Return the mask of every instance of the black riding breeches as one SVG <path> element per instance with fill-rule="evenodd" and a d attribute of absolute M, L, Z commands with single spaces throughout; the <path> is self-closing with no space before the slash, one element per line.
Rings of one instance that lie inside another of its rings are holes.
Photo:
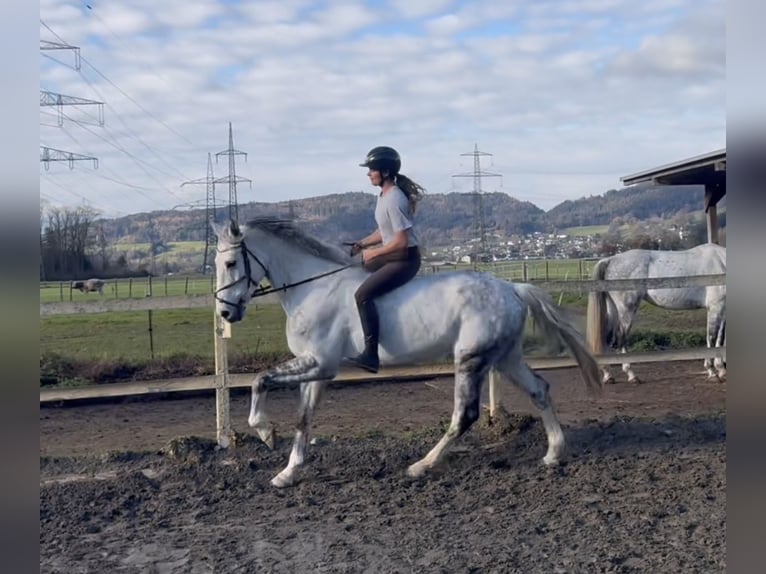
<path fill-rule="evenodd" d="M 373 272 L 361 285 L 354 294 L 358 306 L 363 305 L 405 284 L 417 274 L 421 263 L 419 248 L 414 246 L 393 254 L 378 257 L 365 264 L 365 269 Z"/>

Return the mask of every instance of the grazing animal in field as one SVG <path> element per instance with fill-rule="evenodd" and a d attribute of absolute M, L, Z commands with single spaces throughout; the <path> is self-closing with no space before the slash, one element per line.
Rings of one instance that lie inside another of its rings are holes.
<path fill-rule="evenodd" d="M 658 307 L 674 310 L 707 309 L 707 348 L 725 346 L 726 305 L 726 285 L 671 288 L 645 288 L 629 290 L 591 292 L 588 310 L 587 336 L 592 352 L 602 354 L 604 346 L 611 345 L 626 354 L 629 334 L 637 311 L 641 302 L 646 301 Z M 684 251 L 632 250 L 601 259 L 594 267 L 592 276 L 593 280 L 637 279 L 720 274 L 726 274 L 726 249 L 718 244 L 706 243 Z M 712 350 L 711 355 L 703 360 L 708 377 L 723 380 L 726 376 L 726 365 L 724 357 L 719 353 Z M 627 374 L 629 382 L 639 382 L 629 363 L 623 363 L 622 370 Z M 614 379 L 605 367 L 603 373 L 603 383 L 613 383 Z"/>
<path fill-rule="evenodd" d="M 72 289 L 77 289 L 86 294 L 92 292 L 97 292 L 102 295 L 105 282 L 103 280 L 95 278 L 90 278 L 92 279 L 73 281 L 72 284 Z"/>
<path fill-rule="evenodd" d="M 549 393 L 549 383 L 525 364 L 522 355 L 522 341 L 526 315 L 531 312 L 546 340 L 563 343 L 573 352 L 589 390 L 600 390 L 598 364 L 573 326 L 565 319 L 545 291 L 529 284 L 513 284 L 488 274 L 469 272 L 454 272 L 418 277 L 378 300 L 380 320 L 380 359 L 382 365 L 410 365 L 453 356 L 455 367 L 454 407 L 448 431 L 426 456 L 406 469 L 409 476 L 421 476 L 440 462 L 447 448 L 479 418 L 481 387 L 490 372 L 524 390 L 540 410 L 549 444 L 543 462 L 547 465 L 557 465 L 564 452 L 564 436 Z M 306 234 L 290 221 L 265 217 L 251 221 L 242 229 L 235 223 L 212 226 L 218 238 L 216 258 L 216 311 L 221 318 L 232 323 L 242 320 L 252 297 L 276 291 L 287 317 L 287 342 L 295 358 L 258 374 L 253 381 L 251 409 L 248 421 L 265 443 L 273 445 L 275 431 L 263 408 L 267 390 L 287 386 L 300 386 L 301 402 L 295 438 L 287 466 L 270 481 L 277 487 L 294 485 L 306 458 L 312 417 L 326 382 L 336 377 L 344 357 L 354 356 L 364 348 L 363 333 L 353 294 L 368 274 L 357 259 Z M 266 277 L 272 287 L 260 289 L 259 284 Z"/>

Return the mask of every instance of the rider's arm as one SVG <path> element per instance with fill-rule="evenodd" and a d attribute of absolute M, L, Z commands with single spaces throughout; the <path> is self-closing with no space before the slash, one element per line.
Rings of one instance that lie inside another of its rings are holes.
<path fill-rule="evenodd" d="M 382 243 L 382 237 L 378 228 L 374 232 L 369 235 L 358 242 L 361 248 L 366 248 Z"/>
<path fill-rule="evenodd" d="M 393 237 L 390 242 L 377 248 L 368 250 L 366 253 L 365 260 L 367 260 L 394 252 L 400 251 L 408 246 L 408 237 L 407 230 L 402 230 L 394 233 Z"/>

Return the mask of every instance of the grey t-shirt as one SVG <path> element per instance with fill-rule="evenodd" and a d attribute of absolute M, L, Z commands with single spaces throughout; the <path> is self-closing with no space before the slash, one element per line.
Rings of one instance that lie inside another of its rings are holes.
<path fill-rule="evenodd" d="M 390 242 L 396 232 L 407 230 L 408 242 L 407 247 L 418 246 L 418 241 L 413 229 L 412 217 L 409 212 L 409 205 L 407 197 L 399 187 L 395 186 L 383 194 L 378 194 L 375 212 L 375 219 L 381 234 L 382 241 L 384 245 Z"/>

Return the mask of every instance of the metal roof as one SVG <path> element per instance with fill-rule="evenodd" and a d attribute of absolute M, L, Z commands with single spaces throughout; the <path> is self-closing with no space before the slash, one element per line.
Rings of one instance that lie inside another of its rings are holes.
<path fill-rule="evenodd" d="M 726 148 L 708 153 L 625 176 L 620 178 L 624 185 L 631 185 L 643 182 L 650 182 L 659 184 L 678 185 L 725 185 L 726 165 Z"/>

